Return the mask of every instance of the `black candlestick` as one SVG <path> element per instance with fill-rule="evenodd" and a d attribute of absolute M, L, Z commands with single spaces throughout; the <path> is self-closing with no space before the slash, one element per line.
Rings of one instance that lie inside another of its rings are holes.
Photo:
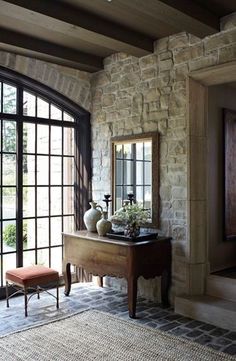
<path fill-rule="evenodd" d="M 127 194 L 127 195 L 130 202 L 130 205 L 132 205 L 134 201 L 134 194 L 132 193 L 131 193 Z"/>
<path fill-rule="evenodd" d="M 111 195 L 109 194 L 104 194 L 104 199 L 103 200 L 106 204 L 106 209 L 108 213 L 109 203 L 113 200 L 110 199 Z"/>

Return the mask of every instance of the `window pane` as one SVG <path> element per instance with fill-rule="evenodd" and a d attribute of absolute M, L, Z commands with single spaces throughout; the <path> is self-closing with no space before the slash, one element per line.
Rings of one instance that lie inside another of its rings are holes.
<path fill-rule="evenodd" d="M 63 152 L 64 150 L 64 155 L 74 155 L 74 129 L 70 128 L 64 128 L 64 147 Z"/>
<path fill-rule="evenodd" d="M 16 250 L 16 222 L 14 221 L 7 221 L 2 223 L 3 225 L 3 253 L 7 252 L 11 252 Z"/>
<path fill-rule="evenodd" d="M 133 161 L 128 161 L 124 160 L 124 184 L 127 185 L 132 185 L 133 183 Z"/>
<path fill-rule="evenodd" d="M 132 145 L 130 144 L 124 144 L 123 148 L 124 152 L 124 158 L 128 159 L 132 159 L 133 157 L 132 149 Z"/>
<path fill-rule="evenodd" d="M 48 192 L 48 188 L 46 187 L 38 187 L 37 190 L 37 215 L 40 216 L 47 216 L 49 213 L 49 205 Z"/>
<path fill-rule="evenodd" d="M 51 218 L 51 245 L 61 245 L 62 243 L 62 233 L 61 235 L 62 229 L 62 218 L 60 217 L 55 217 Z"/>
<path fill-rule="evenodd" d="M 37 156 L 37 184 L 40 185 L 48 185 L 49 181 L 49 157 L 47 156 Z"/>
<path fill-rule="evenodd" d="M 136 159 L 139 160 L 143 160 L 143 143 L 138 143 L 140 142 L 136 143 Z"/>
<path fill-rule="evenodd" d="M 74 212 L 74 187 L 63 187 L 63 204 L 64 214 L 73 214 Z"/>
<path fill-rule="evenodd" d="M 141 186 L 137 186 L 136 189 L 136 200 L 142 207 L 143 205 L 143 192 L 144 188 Z"/>
<path fill-rule="evenodd" d="M 5 113 L 16 114 L 16 99 L 17 91 L 16 87 L 12 86 L 8 84 L 3 83 L 3 112 Z"/>
<path fill-rule="evenodd" d="M 24 187 L 23 190 L 23 217 L 34 217 L 35 215 L 35 188 L 31 187 Z"/>
<path fill-rule="evenodd" d="M 38 218 L 37 221 L 37 245 L 40 249 L 40 247 L 45 247 L 49 246 L 49 222 L 48 218 L 41 218 L 43 219 Z M 39 264 L 41 264 L 40 262 Z"/>
<path fill-rule="evenodd" d="M 143 176 L 143 162 L 137 161 L 136 164 L 136 184 L 138 185 L 142 185 L 144 181 Z"/>
<path fill-rule="evenodd" d="M 62 154 L 62 128 L 57 126 L 52 126 L 51 129 L 51 154 Z"/>
<path fill-rule="evenodd" d="M 62 159 L 61 157 L 53 157 L 52 155 L 51 160 L 51 185 L 60 185 L 62 181 L 62 171 L 61 167 Z"/>
<path fill-rule="evenodd" d="M 62 274 L 62 247 L 54 247 L 56 248 L 51 248 L 51 267 L 59 272 L 59 274 Z"/>
<path fill-rule="evenodd" d="M 117 186 L 116 189 L 115 207 L 115 210 L 117 210 L 122 207 L 122 191 L 123 187 L 121 186 Z"/>
<path fill-rule="evenodd" d="M 145 191 L 144 198 L 144 208 L 149 209 L 151 209 L 152 202 L 151 201 L 151 187 L 147 186 L 145 186 L 144 191 Z"/>
<path fill-rule="evenodd" d="M 16 185 L 16 155 L 12 154 L 3 154 L 2 157 L 3 162 L 2 166 L 3 170 L 2 168 L 3 175 L 2 173 L 3 179 L 3 185 Z"/>
<path fill-rule="evenodd" d="M 122 185 L 123 183 L 123 161 L 121 160 L 117 160 L 116 163 L 116 184 L 118 185 Z"/>
<path fill-rule="evenodd" d="M 33 251 L 24 251 L 23 254 L 23 263 L 24 267 L 29 266 L 35 265 L 35 253 L 37 252 Z"/>
<path fill-rule="evenodd" d="M 23 184 L 26 185 L 35 185 L 35 156 L 33 155 L 24 155 L 23 158 Z"/>
<path fill-rule="evenodd" d="M 16 268 L 16 253 L 11 254 L 3 255 L 3 283 L 5 286 L 5 275 L 7 270 Z"/>
<path fill-rule="evenodd" d="M 24 220 L 23 225 L 24 231 L 23 235 L 25 238 L 26 239 L 27 237 L 27 241 L 23 243 L 24 250 L 31 249 L 35 248 L 35 219 L 27 219 L 29 220 Z"/>
<path fill-rule="evenodd" d="M 43 99 L 38 97 L 37 100 L 37 116 L 43 118 L 49 118 L 49 103 L 44 100 Z"/>
<path fill-rule="evenodd" d="M 49 249 L 44 249 L 42 250 L 38 250 L 37 255 L 38 253 L 38 260 L 37 264 L 39 265 L 43 265 L 44 266 L 49 267 Z"/>
<path fill-rule="evenodd" d="M 28 123 L 24 123 L 23 126 L 23 152 L 26 153 L 35 153 L 35 124 Z"/>
<path fill-rule="evenodd" d="M 3 209 L 2 211 L 3 215 L 3 219 L 11 219 L 16 218 L 16 188 L 14 187 L 12 188 L 3 188 L 2 190 L 3 206 L 2 204 Z"/>
<path fill-rule="evenodd" d="M 74 122 L 74 118 L 72 116 L 65 112 L 63 112 L 63 117 L 65 121 L 69 121 Z"/>
<path fill-rule="evenodd" d="M 30 116 L 34 117 L 35 116 L 36 102 L 36 97 L 32 94 L 25 91 L 23 93 L 23 115 L 26 116 Z"/>
<path fill-rule="evenodd" d="M 63 232 L 73 232 L 74 230 L 74 217 L 72 216 L 66 216 L 64 217 L 63 218 Z"/>
<path fill-rule="evenodd" d="M 2 151 L 7 152 L 12 152 L 12 153 L 16 152 L 16 122 L 14 121 L 8 121 L 4 120 L 3 123 L 3 130 Z"/>
<path fill-rule="evenodd" d="M 51 104 L 51 119 L 60 120 L 62 120 L 62 113 L 61 109 L 60 109 L 57 107 Z"/>
<path fill-rule="evenodd" d="M 151 161 L 152 157 L 152 144 L 150 140 L 149 142 L 145 142 L 144 145 L 144 156 L 145 160 L 147 160 Z"/>
<path fill-rule="evenodd" d="M 123 157 L 123 152 L 122 147 L 123 149 L 122 145 L 117 145 L 115 146 L 115 150 L 116 154 L 115 157 L 118 158 L 122 159 Z"/>
<path fill-rule="evenodd" d="M 151 183 L 151 162 L 145 162 L 144 164 L 145 174 L 144 172 L 145 176 L 145 183 L 146 185 L 150 185 Z"/>
<path fill-rule="evenodd" d="M 52 187 L 50 188 L 51 194 L 51 215 L 60 215 L 62 212 L 62 208 L 61 210 L 62 204 L 62 199 L 61 201 L 62 196 L 62 192 L 61 187 Z"/>
<path fill-rule="evenodd" d="M 64 157 L 64 162 L 63 177 L 63 181 L 64 185 L 73 185 L 74 183 L 74 158 L 72 157 Z"/>
<path fill-rule="evenodd" d="M 49 127 L 46 125 L 38 125 L 37 128 L 37 152 L 39 153 L 48 154 L 49 152 Z"/>

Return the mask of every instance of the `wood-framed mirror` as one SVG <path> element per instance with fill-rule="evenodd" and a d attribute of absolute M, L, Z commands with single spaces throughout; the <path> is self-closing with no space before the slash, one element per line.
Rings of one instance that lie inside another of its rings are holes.
<path fill-rule="evenodd" d="M 139 135 L 116 137 L 112 138 L 112 194 L 112 213 L 121 208 L 125 201 L 128 200 L 128 194 L 133 194 L 135 201 L 145 209 L 149 210 L 150 218 L 145 226 L 150 227 L 157 228 L 159 224 L 159 136 L 157 132 L 152 132 Z"/>

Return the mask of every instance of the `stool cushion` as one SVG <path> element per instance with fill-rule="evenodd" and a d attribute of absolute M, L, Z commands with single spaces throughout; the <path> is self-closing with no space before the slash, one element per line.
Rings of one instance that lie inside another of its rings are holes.
<path fill-rule="evenodd" d="M 6 274 L 6 280 L 10 281 L 16 284 L 27 287 L 46 284 L 59 279 L 59 273 L 56 271 L 50 268 L 39 265 L 35 265 L 33 266 L 25 267 L 21 267 L 7 271 Z"/>

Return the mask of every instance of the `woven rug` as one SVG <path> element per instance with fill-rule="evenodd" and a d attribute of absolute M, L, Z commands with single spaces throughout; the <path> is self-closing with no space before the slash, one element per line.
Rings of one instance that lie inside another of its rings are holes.
<path fill-rule="evenodd" d="M 133 360 L 137 361 L 166 360 L 210 361 L 227 360 L 236 360 L 236 358 L 227 355 L 178 337 L 167 334 L 163 332 L 146 327 L 138 325 L 131 321 L 127 321 L 105 313 L 93 310 L 89 310 L 60 320 L 14 333 L 0 338 L 0 361 L 21 361 L 35 360 L 44 361 L 105 360 L 109 361 L 113 360 L 126 361 Z"/>

